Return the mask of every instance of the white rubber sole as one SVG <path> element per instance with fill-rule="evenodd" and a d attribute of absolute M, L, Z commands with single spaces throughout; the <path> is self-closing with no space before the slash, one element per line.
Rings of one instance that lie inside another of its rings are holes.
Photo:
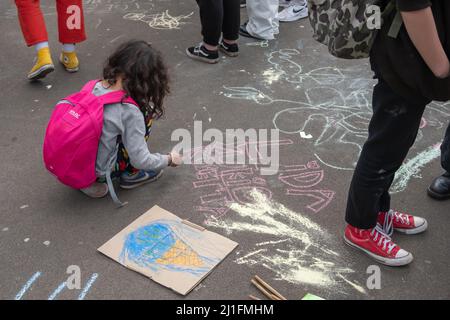
<path fill-rule="evenodd" d="M 107 185 L 104 183 L 102 183 L 102 187 L 104 188 L 103 192 L 98 194 L 95 194 L 89 191 L 89 188 L 81 189 L 79 189 L 82 193 L 91 198 L 92 198 L 96 199 L 105 197 L 109 192 Z"/>
<path fill-rule="evenodd" d="M 224 54 L 229 57 L 237 57 L 239 54 L 239 52 L 229 52 L 223 48 L 219 46 L 219 50 Z"/>
<path fill-rule="evenodd" d="M 344 242 L 348 245 L 361 251 L 362 251 L 376 261 L 384 265 L 388 266 L 397 267 L 404 266 L 410 264 L 413 260 L 413 256 L 410 252 L 407 256 L 400 258 L 394 259 L 390 259 L 379 256 L 372 253 L 365 249 L 358 246 L 346 238 L 345 234 L 344 236 Z"/>
<path fill-rule="evenodd" d="M 424 220 L 424 224 L 413 229 L 398 229 L 394 228 L 394 231 L 404 234 L 411 235 L 418 234 L 423 232 L 428 229 L 428 224 L 426 220 Z"/>
<path fill-rule="evenodd" d="M 282 22 L 292 22 L 300 20 L 305 18 L 308 17 L 308 13 L 304 14 L 303 14 L 299 16 L 291 17 L 283 19 L 280 18 L 279 21 Z"/>
<path fill-rule="evenodd" d="M 301 5 L 301 3 L 297 3 L 296 1 L 292 1 L 290 2 L 285 3 L 281 3 L 280 2 L 279 7 L 285 8 L 295 5 Z"/>
<path fill-rule="evenodd" d="M 43 78 L 50 73 L 54 71 L 55 68 L 53 64 L 48 64 L 50 65 L 45 65 L 40 68 L 32 73 L 28 74 L 27 78 L 29 79 L 27 80 L 37 80 Z"/>
<path fill-rule="evenodd" d="M 64 68 L 67 72 L 72 73 L 79 71 L 79 67 L 71 68 L 67 68 L 64 64 L 62 60 L 61 62 L 61 58 L 59 61 Z"/>
<path fill-rule="evenodd" d="M 186 49 L 186 53 L 188 57 L 193 58 L 191 59 L 203 62 L 210 64 L 215 64 L 219 62 L 219 58 L 215 59 L 211 59 L 205 58 L 195 55 L 191 54 L 188 49 Z"/>
<path fill-rule="evenodd" d="M 65 68 L 66 71 L 70 73 L 73 73 L 79 71 L 79 67 L 75 68 Z"/>

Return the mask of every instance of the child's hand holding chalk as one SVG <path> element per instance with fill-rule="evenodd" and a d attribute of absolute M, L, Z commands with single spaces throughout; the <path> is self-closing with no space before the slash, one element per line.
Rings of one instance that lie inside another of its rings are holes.
<path fill-rule="evenodd" d="M 180 166 L 183 162 L 181 155 L 178 153 L 173 151 L 168 154 L 169 158 L 169 166 L 174 167 Z"/>

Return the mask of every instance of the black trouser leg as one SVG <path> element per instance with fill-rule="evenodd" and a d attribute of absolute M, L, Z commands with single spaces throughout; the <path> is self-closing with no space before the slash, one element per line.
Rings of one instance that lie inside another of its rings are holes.
<path fill-rule="evenodd" d="M 369 229 L 375 227 L 379 211 L 387 211 L 390 207 L 389 189 L 394 178 L 395 173 L 402 164 L 410 148 L 415 141 L 426 104 L 413 104 L 394 92 L 381 78 L 373 91 L 373 116 L 370 122 L 368 139 L 364 145 L 354 173 L 349 192 L 346 215 L 346 222 L 353 226 L 362 229 Z"/>
<path fill-rule="evenodd" d="M 443 142 L 441 146 L 441 164 L 444 170 L 446 170 L 449 174 L 450 172 L 450 122 L 443 141 Z"/>
<path fill-rule="evenodd" d="M 227 40 L 237 40 L 239 36 L 240 18 L 240 0 L 223 0 L 224 10 L 224 15 L 222 29 L 223 34 L 223 38 Z"/>
<path fill-rule="evenodd" d="M 203 42 L 209 45 L 213 46 L 217 46 L 219 42 L 222 31 L 222 27 L 224 14 L 224 1 L 231 1 L 229 0 L 197 0 L 200 10 L 200 17 L 201 21 L 202 29 Z"/>

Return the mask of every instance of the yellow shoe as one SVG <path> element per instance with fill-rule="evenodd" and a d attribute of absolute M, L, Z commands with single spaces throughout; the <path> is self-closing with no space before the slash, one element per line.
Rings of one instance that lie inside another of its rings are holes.
<path fill-rule="evenodd" d="M 40 49 L 37 53 L 36 63 L 35 64 L 26 77 L 30 80 L 36 80 L 44 77 L 51 72 L 54 71 L 54 66 L 51 58 L 50 49 L 47 47 Z"/>
<path fill-rule="evenodd" d="M 66 71 L 71 72 L 75 72 L 79 70 L 79 61 L 77 57 L 76 52 L 65 52 L 63 51 L 60 56 L 59 60 L 64 67 L 65 67 Z"/>

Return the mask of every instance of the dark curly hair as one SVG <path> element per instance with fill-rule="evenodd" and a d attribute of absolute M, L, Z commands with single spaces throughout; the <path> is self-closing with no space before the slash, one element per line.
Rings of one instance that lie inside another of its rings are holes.
<path fill-rule="evenodd" d="M 163 102 L 166 95 L 170 93 L 168 70 L 163 60 L 160 52 L 155 49 L 147 42 L 138 40 L 131 40 L 120 45 L 115 51 L 106 61 L 103 71 L 103 79 L 111 85 L 115 84 L 118 77 L 122 77 L 122 85 L 128 96 L 135 100 L 143 112 L 147 111 L 153 118 L 160 118 L 164 113 Z"/>

